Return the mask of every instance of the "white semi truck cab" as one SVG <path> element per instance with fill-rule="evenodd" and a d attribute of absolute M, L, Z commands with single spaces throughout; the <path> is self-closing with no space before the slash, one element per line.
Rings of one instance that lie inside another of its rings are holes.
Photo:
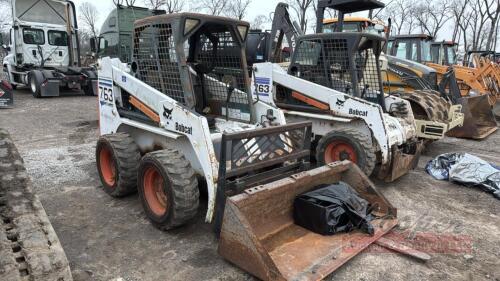
<path fill-rule="evenodd" d="M 74 3 L 70 1 L 50 0 L 39 1 L 35 0 L 12 0 L 13 23 L 10 32 L 10 44 L 5 47 L 8 54 L 3 61 L 3 67 L 13 87 L 22 86 L 29 86 L 35 97 L 59 96 L 59 88 L 64 87 L 77 90 L 82 90 L 87 95 L 97 95 L 97 76 L 95 70 L 89 67 L 82 67 L 80 60 L 80 48 L 77 22 Z"/>

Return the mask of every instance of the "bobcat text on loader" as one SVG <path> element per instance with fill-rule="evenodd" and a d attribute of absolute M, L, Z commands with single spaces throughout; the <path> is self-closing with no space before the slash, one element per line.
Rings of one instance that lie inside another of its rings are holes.
<path fill-rule="evenodd" d="M 12 7 L 13 21 L 10 33 L 10 46 L 3 46 L 9 53 L 3 60 L 3 68 L 14 88 L 18 86 L 28 86 L 35 98 L 54 96 L 59 96 L 61 87 L 83 91 L 85 95 L 97 96 L 97 75 L 93 68 L 81 66 L 80 57 L 80 46 L 76 13 L 74 3 L 70 1 L 46 0 L 42 1 L 32 0 L 11 0 Z"/>
<path fill-rule="evenodd" d="M 116 59 L 103 58 L 98 62 L 100 135 L 96 148 L 96 163 L 104 191 L 116 198 L 134 192 L 137 187 L 147 217 L 160 229 L 167 230 L 186 224 L 196 215 L 199 205 L 198 181 L 205 181 L 208 191 L 208 207 L 205 221 L 214 222 L 215 231 L 220 235 L 219 252 L 226 259 L 263 280 L 320 280 L 339 267 L 389 231 L 397 224 L 396 210 L 375 188 L 357 166 L 347 161 L 339 162 L 309 170 L 311 127 L 309 122 L 286 124 L 284 112 L 263 102 L 252 100 L 244 46 L 249 26 L 246 22 L 219 17 L 187 13 L 154 16 L 136 21 L 134 26 L 133 55 L 130 67 Z M 322 184 L 330 184 L 340 181 L 347 183 L 373 206 L 375 232 L 372 236 L 358 231 L 330 236 L 319 235 L 293 224 L 293 202 L 295 197 Z M 343 243 L 354 243 L 360 247 L 344 250 Z"/>

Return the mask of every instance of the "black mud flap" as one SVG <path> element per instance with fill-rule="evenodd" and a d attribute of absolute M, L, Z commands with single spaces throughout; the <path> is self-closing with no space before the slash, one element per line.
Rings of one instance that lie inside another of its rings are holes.
<path fill-rule="evenodd" d="M 60 80 L 58 79 L 49 79 L 45 81 L 40 85 L 40 95 L 43 97 L 58 97 L 60 94 Z"/>
<path fill-rule="evenodd" d="M 271 127 L 227 134 L 222 134 L 219 162 L 219 171 L 216 198 L 214 229 L 216 233 L 220 233 L 221 226 L 227 197 L 238 194 L 251 187 L 257 186 L 281 179 L 308 169 L 309 163 L 311 140 L 311 122 L 302 122 L 281 126 Z"/>
<path fill-rule="evenodd" d="M 91 88 L 92 86 L 94 96 L 98 96 L 99 92 L 98 91 L 98 79 L 93 79 L 89 82 L 91 83 Z"/>

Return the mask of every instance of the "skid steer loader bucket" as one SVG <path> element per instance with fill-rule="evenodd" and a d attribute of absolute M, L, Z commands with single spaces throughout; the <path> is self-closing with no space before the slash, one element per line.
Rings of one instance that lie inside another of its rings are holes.
<path fill-rule="evenodd" d="M 262 280 L 320 280 L 338 268 L 389 231 L 397 224 L 396 210 L 376 189 L 370 181 L 357 166 L 346 160 L 292 175 L 279 180 L 247 189 L 243 193 L 227 198 L 221 231 L 218 252 L 226 259 Z M 375 208 L 372 213 L 378 218 L 371 222 L 375 229 L 373 236 L 357 231 L 326 236 L 319 235 L 294 224 L 293 213 L 293 203 L 296 196 L 314 189 L 319 185 L 336 183 L 340 181 L 347 183 Z"/>
<path fill-rule="evenodd" d="M 462 105 L 462 112 L 464 115 L 464 122 L 462 127 L 456 127 L 447 133 L 447 136 L 453 137 L 474 139 L 479 140 L 486 138 L 497 130 L 497 125 L 493 111 L 488 99 L 488 95 L 480 95 L 480 96 L 457 98 L 457 103 Z"/>

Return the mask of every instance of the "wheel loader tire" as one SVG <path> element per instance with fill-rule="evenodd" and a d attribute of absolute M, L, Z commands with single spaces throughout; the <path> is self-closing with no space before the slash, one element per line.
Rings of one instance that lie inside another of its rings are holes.
<path fill-rule="evenodd" d="M 139 169 L 138 178 L 138 186 L 140 198 L 147 216 L 158 229 L 167 230 L 183 225 L 196 215 L 199 204 L 199 193 L 197 177 L 189 162 L 185 158 L 179 151 L 171 149 L 167 149 L 148 153 L 142 158 Z"/>
<path fill-rule="evenodd" d="M 316 159 L 321 166 L 335 161 L 349 160 L 354 163 L 368 176 L 372 174 L 376 164 L 376 157 L 375 150 L 370 137 L 354 129 L 345 128 L 344 129 L 331 132 L 321 138 L 318 143 L 316 149 Z"/>
<path fill-rule="evenodd" d="M 42 84 L 44 80 L 43 73 L 38 70 L 34 70 L 30 72 L 28 77 L 29 79 L 30 88 L 32 93 L 33 97 L 37 98 L 41 98 L 41 84 Z"/>
<path fill-rule="evenodd" d="M 137 173 L 140 160 L 140 153 L 138 147 L 132 138 L 127 133 L 117 133 L 115 134 L 105 135 L 100 137 L 96 146 L 96 161 L 98 171 L 104 191 L 113 197 L 123 197 L 136 191 L 137 183 Z"/>
<path fill-rule="evenodd" d="M 447 122 L 449 115 L 449 109 L 451 105 L 448 101 L 441 97 L 439 92 L 431 90 L 416 90 L 413 92 L 405 94 L 401 97 L 411 102 L 412 110 L 416 119 L 421 119 L 430 121 L 443 122 Z"/>

